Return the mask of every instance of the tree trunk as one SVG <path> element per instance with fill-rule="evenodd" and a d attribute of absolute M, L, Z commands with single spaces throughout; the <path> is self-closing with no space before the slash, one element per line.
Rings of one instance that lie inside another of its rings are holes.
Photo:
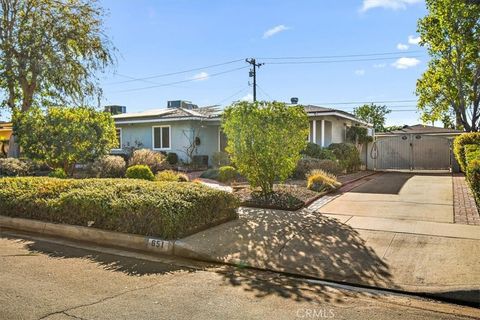
<path fill-rule="evenodd" d="M 20 155 L 20 148 L 17 142 L 16 143 L 16 138 L 14 134 L 13 133 L 10 137 L 9 142 L 9 147 L 7 156 L 10 157 L 14 158 L 18 158 Z"/>

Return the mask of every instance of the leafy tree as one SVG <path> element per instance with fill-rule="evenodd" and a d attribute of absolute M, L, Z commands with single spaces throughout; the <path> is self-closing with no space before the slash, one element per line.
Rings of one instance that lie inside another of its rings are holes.
<path fill-rule="evenodd" d="M 45 112 L 36 106 L 24 112 L 16 111 L 14 115 L 14 130 L 19 138 L 19 143 L 25 155 L 30 159 L 43 161 L 52 168 L 61 168 L 73 175 L 75 163 L 84 163 L 91 162 L 107 154 L 116 146 L 117 142 L 115 126 L 110 114 L 103 112 L 99 112 L 87 107 L 70 108 L 66 107 L 51 107 Z"/>
<path fill-rule="evenodd" d="M 426 0 L 426 4 L 429 14 L 418 21 L 418 31 L 422 39 L 420 44 L 427 47 L 431 58 L 428 68 L 417 82 L 416 92 L 419 97 L 419 110 L 423 113 L 422 117 L 425 122 L 440 120 L 453 111 L 458 129 L 463 128 L 467 131 L 478 131 L 480 119 L 480 29 L 480 5 L 474 1 L 458 0 Z"/>
<path fill-rule="evenodd" d="M 386 115 L 392 112 L 385 105 L 383 106 L 377 105 L 373 104 L 366 104 L 354 109 L 354 113 L 356 117 L 360 119 L 373 125 L 376 132 L 383 132 L 385 128 L 384 126 L 386 121 Z"/>
<path fill-rule="evenodd" d="M 0 87 L 1 97 L 0 106 L 7 107 L 12 111 L 27 112 L 32 106 L 51 105 L 85 105 L 102 95 L 95 72 L 104 70 L 113 63 L 113 47 L 105 36 L 103 28 L 104 11 L 97 4 L 97 0 L 0 0 Z"/>
<path fill-rule="evenodd" d="M 232 161 L 237 167 L 240 173 L 246 177 L 252 187 L 260 187 L 264 197 L 273 192 L 273 184 L 276 179 L 283 181 L 293 172 L 300 157 L 300 153 L 306 146 L 309 127 L 308 119 L 303 107 L 299 106 L 287 106 L 283 103 L 275 102 L 240 102 L 227 108 L 224 113 L 222 127 L 227 137 L 227 146 L 226 151 L 231 154 Z"/>

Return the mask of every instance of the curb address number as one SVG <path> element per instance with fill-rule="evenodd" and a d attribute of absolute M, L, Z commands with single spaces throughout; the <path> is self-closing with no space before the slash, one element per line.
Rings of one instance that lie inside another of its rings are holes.
<path fill-rule="evenodd" d="M 150 239 L 148 240 L 149 246 L 153 247 L 162 248 L 166 245 L 164 241 L 155 239 Z"/>

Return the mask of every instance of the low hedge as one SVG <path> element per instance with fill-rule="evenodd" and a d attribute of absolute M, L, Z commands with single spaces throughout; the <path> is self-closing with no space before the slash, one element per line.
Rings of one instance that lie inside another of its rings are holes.
<path fill-rule="evenodd" d="M 474 144 L 468 144 L 464 146 L 464 155 L 466 163 L 466 178 L 469 183 L 474 195 L 476 199 L 477 204 L 480 209 L 480 145 Z"/>
<path fill-rule="evenodd" d="M 122 179 L 88 179 L 82 180 L 41 177 L 20 177 L 16 178 L 0 178 L 0 215 L 22 218 L 34 219 L 49 222 L 86 226 L 90 225 L 100 229 L 173 239 L 183 237 L 205 228 L 229 220 L 237 218 L 238 201 L 234 195 L 194 183 L 156 182 Z"/>
<path fill-rule="evenodd" d="M 465 152 L 465 145 L 480 145 L 480 132 L 471 132 L 469 133 L 464 133 L 458 136 L 454 139 L 453 148 L 454 153 L 462 171 L 462 172 L 466 172 L 467 168 L 467 162 Z"/>

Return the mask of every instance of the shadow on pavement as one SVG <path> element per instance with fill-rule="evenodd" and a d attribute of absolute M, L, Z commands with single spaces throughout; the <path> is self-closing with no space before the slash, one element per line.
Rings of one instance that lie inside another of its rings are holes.
<path fill-rule="evenodd" d="M 375 179 L 363 184 L 358 187 L 354 188 L 351 192 L 358 193 L 386 194 L 390 194 L 394 195 L 399 194 L 401 190 L 408 181 L 410 179 L 414 176 L 414 174 L 406 173 L 390 173 L 388 174 L 384 174 L 379 176 Z"/>

